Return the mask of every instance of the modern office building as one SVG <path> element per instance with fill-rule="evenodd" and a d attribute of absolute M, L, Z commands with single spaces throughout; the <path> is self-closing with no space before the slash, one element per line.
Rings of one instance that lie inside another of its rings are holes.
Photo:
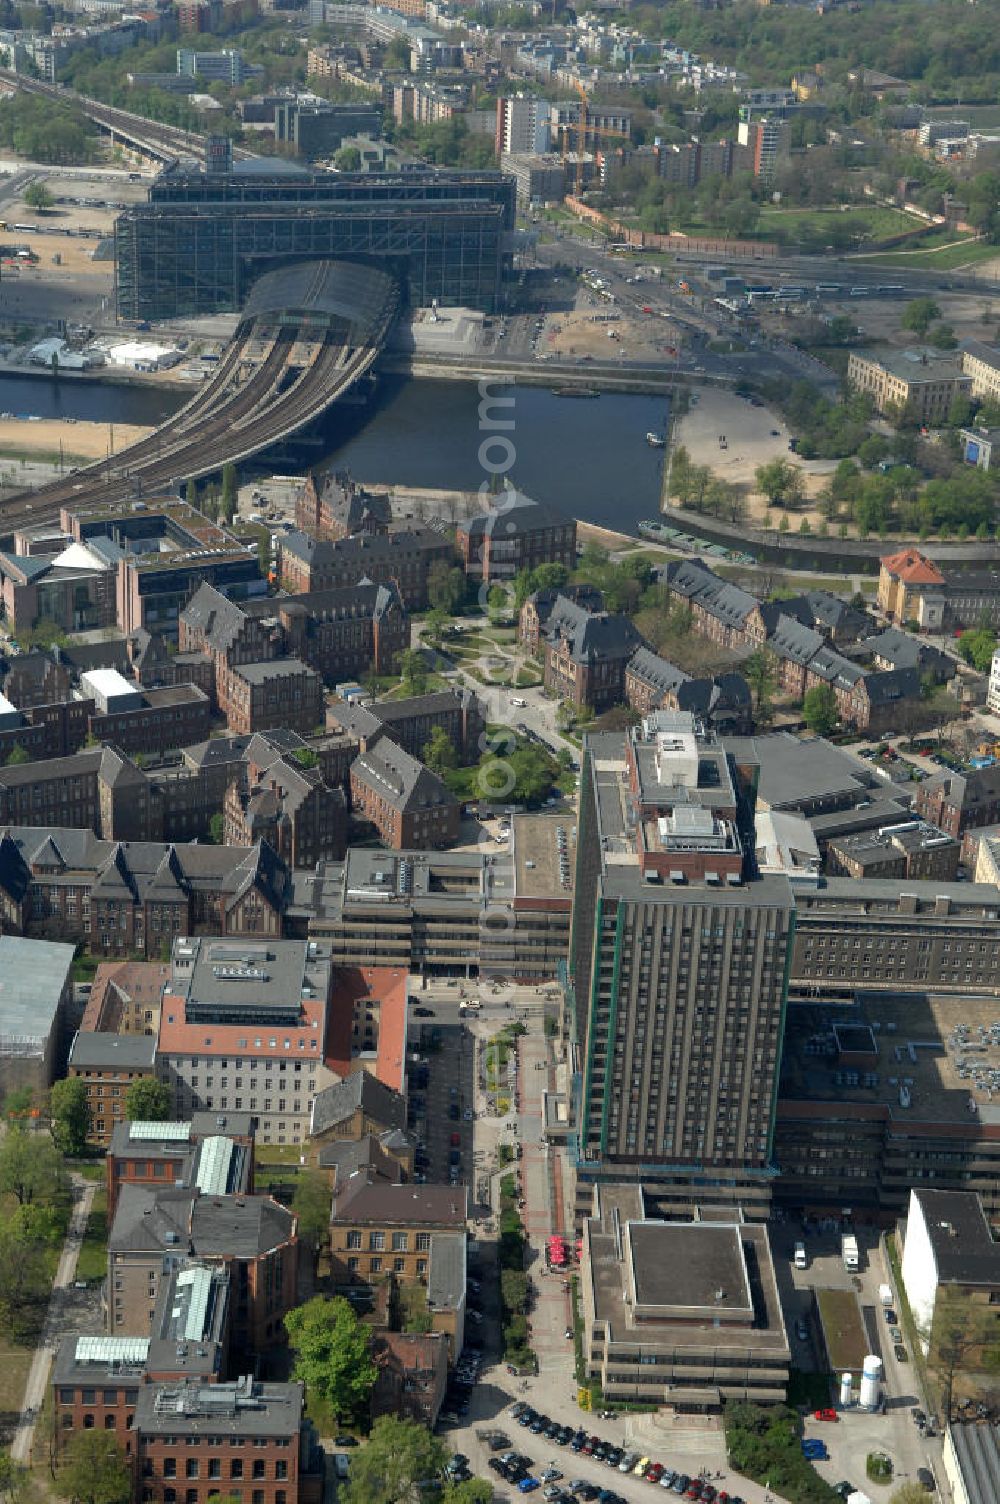
<path fill-rule="evenodd" d="M 654 1186 L 660 1202 L 676 1213 L 700 1203 L 742 1203 L 750 1215 L 766 1214 L 772 1171 L 771 1144 L 793 918 L 792 888 L 784 877 L 753 878 L 745 852 L 754 838 L 723 747 L 688 715 L 660 711 L 625 735 L 604 733 L 588 737 L 585 747 L 570 965 L 571 1030 L 577 1059 L 576 1113 L 578 1205 L 586 1209 L 595 1180 L 635 1180 Z"/>
<path fill-rule="evenodd" d="M 605 1399 L 669 1406 L 676 1413 L 717 1413 L 727 1401 L 772 1404 L 784 1402 L 791 1356 L 766 1226 L 734 1220 L 662 1221 L 647 1216 L 642 1188 L 634 1185 L 595 1186 L 593 1213 L 584 1223 L 580 1281 L 584 1323 L 583 1354 L 588 1377 L 599 1380 Z"/>
<path fill-rule="evenodd" d="M 384 174 L 307 172 L 277 161 L 238 163 L 230 173 L 207 173 L 168 166 L 151 186 L 148 202 L 125 209 L 115 226 L 118 314 L 137 321 L 241 310 L 251 285 L 263 273 L 289 261 L 360 257 L 373 260 L 397 274 L 412 304 L 428 305 L 433 301 L 493 310 L 499 303 L 502 275 L 511 258 L 510 239 L 514 227 L 515 183 L 497 171 L 421 171 Z"/>

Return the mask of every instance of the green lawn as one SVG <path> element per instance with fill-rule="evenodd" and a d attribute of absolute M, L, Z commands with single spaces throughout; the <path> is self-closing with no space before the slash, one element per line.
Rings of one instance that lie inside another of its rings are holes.
<path fill-rule="evenodd" d="M 952 243 L 937 249 L 887 252 L 861 258 L 867 262 L 888 267 L 952 271 L 964 266 L 1000 257 L 1000 246 L 970 238 L 958 243 Z"/>
<path fill-rule="evenodd" d="M 92 1281 L 100 1280 L 106 1272 L 107 1262 L 107 1195 L 105 1186 L 99 1186 L 96 1190 L 83 1241 L 80 1250 L 77 1268 L 77 1278 Z"/>
<path fill-rule="evenodd" d="M 0 1415 L 5 1418 L 17 1415 L 20 1411 L 23 1403 L 25 1387 L 32 1360 L 33 1353 L 32 1349 L 22 1349 L 5 1344 L 0 1347 Z"/>
<path fill-rule="evenodd" d="M 761 208 L 757 235 L 765 238 L 781 229 L 792 238 L 806 229 L 820 234 L 823 225 L 843 215 L 867 226 L 867 233 L 877 239 L 888 238 L 920 227 L 923 221 L 900 210 L 874 205 L 850 205 L 846 211 L 838 209 L 787 209 L 768 205 Z"/>

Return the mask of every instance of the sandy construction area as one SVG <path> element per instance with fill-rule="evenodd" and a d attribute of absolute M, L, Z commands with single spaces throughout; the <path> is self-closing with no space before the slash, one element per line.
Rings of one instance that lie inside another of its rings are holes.
<path fill-rule="evenodd" d="M 94 460 L 103 458 L 108 454 L 111 441 L 111 428 L 107 423 L 42 419 L 37 421 L 0 419 L 0 456 L 31 455 L 58 456 L 61 444 L 64 457 L 69 464 L 83 459 Z M 117 452 L 151 432 L 150 428 L 116 423 L 113 427 L 114 452 Z"/>
<path fill-rule="evenodd" d="M 706 465 L 720 478 L 737 485 L 746 492 L 751 518 L 762 518 L 766 512 L 765 499 L 755 491 L 755 472 L 758 466 L 783 457 L 803 472 L 807 495 L 813 496 L 820 490 L 825 480 L 836 468 L 836 460 L 803 460 L 789 450 L 789 431 L 780 416 L 764 406 L 754 407 L 749 401 L 730 392 L 708 387 L 700 389 L 688 412 L 676 422 L 673 433 L 674 447 L 683 446 L 694 463 Z M 811 523 L 818 520 L 818 514 L 805 507 L 796 507 L 794 517 L 808 516 Z M 719 441 L 725 436 L 725 448 Z"/>

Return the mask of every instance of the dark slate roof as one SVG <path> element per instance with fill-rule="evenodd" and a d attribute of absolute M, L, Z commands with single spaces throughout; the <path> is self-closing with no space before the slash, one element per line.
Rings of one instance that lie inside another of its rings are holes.
<path fill-rule="evenodd" d="M 150 895 L 160 901 L 167 901 L 173 891 L 227 894 L 230 908 L 255 884 L 276 908 L 283 907 L 290 879 L 287 867 L 266 841 L 249 847 L 229 847 L 191 841 L 176 847 L 163 842 L 113 842 L 101 839 L 89 830 L 67 827 L 9 827 L 0 843 L 0 880 L 5 886 L 8 878 L 17 885 L 22 879 L 13 852 L 28 866 L 38 850 L 50 850 L 49 839 L 55 845 L 68 878 L 74 873 L 94 873 L 94 892 L 131 897 Z"/>
<path fill-rule="evenodd" d="M 690 682 L 691 676 L 672 663 L 656 654 L 651 648 L 640 647 L 633 655 L 628 664 L 628 671 L 661 694 L 676 693 L 682 685 Z"/>
<path fill-rule="evenodd" d="M 359 487 L 345 474 L 331 472 L 324 477 L 319 489 L 322 502 L 326 509 L 351 532 L 368 520 L 388 526 L 392 519 L 390 496 L 385 493 L 370 493 Z"/>
<path fill-rule="evenodd" d="M 599 611 L 604 609 L 604 600 L 602 592 L 596 587 L 587 583 L 575 584 L 568 583 L 558 588 L 547 588 L 534 592 L 528 599 L 535 609 L 541 628 L 548 621 L 558 600 L 562 599 L 590 611 Z"/>
<path fill-rule="evenodd" d="M 0 838 L 0 888 L 16 903 L 20 903 L 27 892 L 32 879 L 31 871 L 18 845 L 12 838 L 9 832 L 5 830 Z"/>
<path fill-rule="evenodd" d="M 71 1046 L 68 1063 L 71 1068 L 123 1070 L 152 1069 L 155 1060 L 156 1040 L 154 1035 L 119 1034 L 106 1032 L 80 1031 L 75 1036 Z"/>
<path fill-rule="evenodd" d="M 281 549 L 299 558 L 314 568 L 329 566 L 338 561 L 351 561 L 356 558 L 391 561 L 394 555 L 403 552 L 415 552 L 423 549 L 436 552 L 449 548 L 448 541 L 439 533 L 426 527 L 415 527 L 383 534 L 363 534 L 332 540 L 294 531 L 284 534 L 281 539 Z"/>
<path fill-rule="evenodd" d="M 570 654 L 574 661 L 584 665 L 631 658 L 636 649 L 643 645 L 643 638 L 627 615 L 593 612 L 561 598 L 555 605 L 544 630 L 547 641 L 564 640 L 569 643 Z"/>
<path fill-rule="evenodd" d="M 151 1188 L 122 1182 L 108 1241 L 109 1252 L 153 1252 L 170 1248 L 176 1251 L 191 1252 L 190 1225 L 191 1210 L 198 1193 L 190 1188 L 162 1187 Z"/>
<path fill-rule="evenodd" d="M 340 1186 L 353 1175 L 360 1172 L 372 1171 L 377 1177 L 392 1183 L 401 1183 L 403 1176 L 402 1167 L 398 1159 L 386 1152 L 379 1137 L 369 1133 L 358 1140 L 335 1140 L 322 1146 L 317 1160 L 321 1168 L 336 1170 L 336 1184 Z"/>
<path fill-rule="evenodd" d="M 191 1238 L 194 1252 L 199 1256 L 222 1255 L 239 1258 L 252 1258 L 288 1242 L 292 1237 L 295 1219 L 292 1213 L 271 1197 L 259 1195 L 247 1196 L 199 1196 L 194 1203 L 191 1218 Z"/>
<path fill-rule="evenodd" d="M 459 524 L 459 531 L 464 531 L 469 536 L 488 536 L 506 540 L 518 535 L 538 530 L 566 526 L 573 520 L 556 507 L 535 500 L 518 491 L 505 491 L 501 502 L 485 511 L 479 511 L 470 520 Z"/>
<path fill-rule="evenodd" d="M 458 802 L 440 778 L 422 763 L 407 753 L 388 737 L 384 737 L 357 758 L 351 766 L 351 775 L 364 782 L 395 808 L 403 811 L 434 806 L 454 805 Z"/>
<path fill-rule="evenodd" d="M 825 643 L 824 637 L 812 627 L 804 625 L 796 618 L 786 615 L 782 611 L 773 631 L 768 638 L 768 646 L 780 657 L 804 665 L 810 662 Z"/>
<path fill-rule="evenodd" d="M 435 1224 L 464 1229 L 467 1218 L 468 1188 L 463 1185 L 451 1186 L 407 1183 L 396 1185 L 380 1182 L 370 1183 L 363 1176 L 355 1176 L 335 1198 L 332 1213 L 333 1219 L 349 1219 L 353 1222 L 382 1222 L 403 1225 Z"/>
<path fill-rule="evenodd" d="M 887 704 L 907 699 L 918 699 L 921 692 L 920 674 L 916 668 L 903 668 L 865 675 L 864 680 L 869 701 L 873 704 Z"/>
<path fill-rule="evenodd" d="M 698 559 L 685 559 L 671 562 L 663 572 L 663 578 L 671 591 L 694 603 L 727 625 L 740 628 L 759 603 L 747 592 L 723 580 Z"/>
<path fill-rule="evenodd" d="M 391 726 L 394 722 L 403 721 L 424 715 L 440 714 L 460 710 L 469 699 L 474 697 L 472 691 L 448 689 L 418 696 L 374 702 L 368 709 L 384 724 Z"/>
<path fill-rule="evenodd" d="M 402 1096 L 366 1070 L 359 1070 L 349 1075 L 341 1081 L 320 1091 L 313 1100 L 310 1133 L 316 1135 L 335 1127 L 359 1109 L 385 1128 L 403 1129 L 406 1125 L 406 1105 Z"/>
<path fill-rule="evenodd" d="M 187 625 L 203 634 L 208 645 L 214 651 L 225 652 L 232 646 L 246 618 L 246 614 L 239 605 L 231 601 L 209 583 L 202 583 L 181 613 L 181 618 Z"/>
<path fill-rule="evenodd" d="M 807 591 L 804 598 L 809 604 L 814 622 L 819 623 L 843 637 L 859 637 L 872 622 L 865 612 L 829 592 L 821 590 Z"/>

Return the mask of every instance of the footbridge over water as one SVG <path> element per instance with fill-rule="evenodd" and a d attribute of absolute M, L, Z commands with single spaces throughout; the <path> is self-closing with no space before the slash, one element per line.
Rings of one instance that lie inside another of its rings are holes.
<path fill-rule="evenodd" d="M 212 379 L 180 410 L 152 434 L 114 455 L 48 486 L 9 498 L 0 509 L 0 527 L 5 531 L 29 524 L 51 522 L 76 500 L 109 504 L 175 491 L 181 483 L 218 471 L 224 464 L 242 462 L 303 430 L 368 372 L 385 343 L 399 306 L 400 288 L 391 274 L 381 268 L 350 261 L 301 262 L 266 273 L 252 285 L 237 332 Z"/>

